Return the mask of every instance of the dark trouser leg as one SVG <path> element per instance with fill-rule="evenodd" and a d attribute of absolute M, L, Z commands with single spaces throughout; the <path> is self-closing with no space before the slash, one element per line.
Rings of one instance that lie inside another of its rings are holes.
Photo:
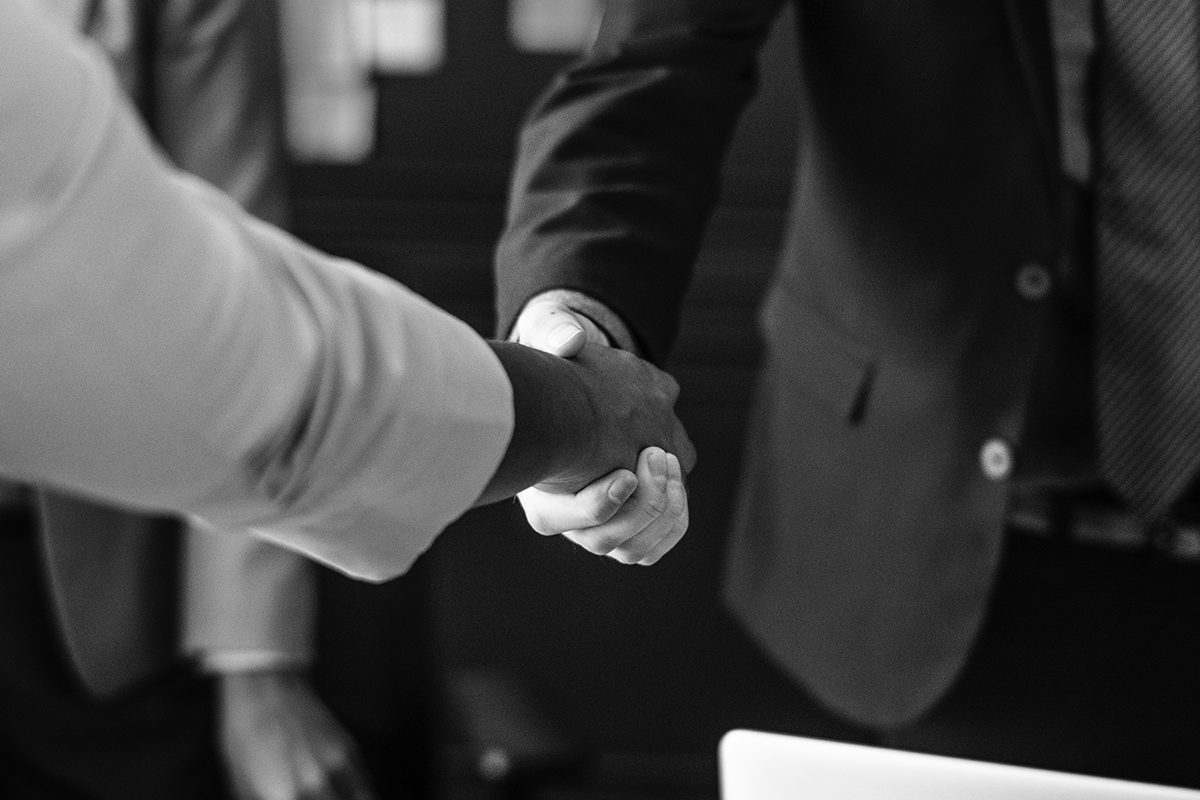
<path fill-rule="evenodd" d="M 319 600 L 318 657 L 315 674 L 321 696 L 359 746 L 374 787 L 381 797 L 421 800 L 431 795 L 431 763 L 433 756 L 430 724 L 434 691 L 432 637 L 429 627 L 429 558 L 423 558 L 401 579 L 375 585 L 353 580 L 329 570 L 323 570 Z"/>
<path fill-rule="evenodd" d="M 1200 566 L 1168 562 L 1161 557 L 1076 546 L 1012 535 L 989 616 L 967 668 L 948 696 L 921 722 L 884 736 L 890 746 L 941 754 L 1200 788 Z"/>
<path fill-rule="evenodd" d="M 213 708 L 209 683 L 182 665 L 114 701 L 97 701 L 80 687 L 69 667 L 54 625 L 34 536 L 28 522 L 6 517 L 0 527 L 0 607 L 0 796 L 17 800 L 78 798 L 82 800 L 179 800 L 224 798 L 213 732 Z"/>

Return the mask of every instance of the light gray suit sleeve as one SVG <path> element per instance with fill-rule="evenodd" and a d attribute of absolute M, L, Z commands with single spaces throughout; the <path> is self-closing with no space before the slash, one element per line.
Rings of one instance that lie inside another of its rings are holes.
<path fill-rule="evenodd" d="M 468 327 L 384 276 L 320 253 L 250 216 L 209 185 L 168 168 L 154 152 L 102 58 L 49 23 L 27 0 L 0 0 L 0 153 L 0 265 L 0 474 L 141 508 L 190 512 L 230 529 L 247 528 L 362 578 L 383 579 L 402 573 L 444 527 L 473 505 L 502 459 L 513 429 L 512 387 L 492 349 Z"/>
<path fill-rule="evenodd" d="M 271 0 L 138 0 L 151 12 L 137 15 L 155 28 L 149 33 L 153 51 L 145 56 L 150 84 L 142 87 L 154 134 L 169 158 L 179 167 L 218 186 L 257 218 L 279 225 L 287 224 L 281 101 L 282 95 L 277 4 Z M 193 523 L 187 530 L 181 647 L 211 664 L 229 665 L 237 659 L 242 667 L 310 661 L 314 652 L 315 576 L 309 563 L 300 556 L 257 540 L 205 532 Z"/>

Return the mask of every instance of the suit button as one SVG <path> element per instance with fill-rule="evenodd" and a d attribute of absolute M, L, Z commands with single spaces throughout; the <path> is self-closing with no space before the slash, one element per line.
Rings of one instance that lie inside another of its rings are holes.
<path fill-rule="evenodd" d="M 1032 301 L 1044 299 L 1050 292 L 1052 281 L 1049 271 L 1039 263 L 1031 262 L 1023 265 L 1016 271 L 1015 284 L 1018 295 L 1024 299 Z"/>
<path fill-rule="evenodd" d="M 1010 477 L 1013 471 L 1015 460 L 1012 446 L 1004 439 L 997 437 L 987 440 L 980 449 L 979 456 L 980 466 L 985 477 L 993 481 L 1002 481 Z"/>

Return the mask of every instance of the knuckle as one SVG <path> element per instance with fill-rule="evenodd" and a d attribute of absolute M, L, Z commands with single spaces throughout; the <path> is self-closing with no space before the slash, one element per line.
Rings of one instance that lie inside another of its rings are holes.
<path fill-rule="evenodd" d="M 622 564 L 629 565 L 636 564 L 639 560 L 639 556 L 624 548 L 617 548 L 607 554 L 607 557 Z"/>
<path fill-rule="evenodd" d="M 605 555 L 608 551 L 602 550 L 600 545 L 595 536 L 586 531 L 573 530 L 564 532 L 563 537 L 572 542 L 589 553 L 596 555 Z"/>
<path fill-rule="evenodd" d="M 641 511 L 644 516 L 651 520 L 655 520 L 662 516 L 667 510 L 668 506 L 668 499 L 665 494 L 656 492 L 644 500 L 641 507 Z"/>
<path fill-rule="evenodd" d="M 625 503 L 606 494 L 602 500 L 596 505 L 594 517 L 595 519 L 595 524 L 600 524 L 608 521 L 614 517 L 620 510 Z"/>
<path fill-rule="evenodd" d="M 589 537 L 590 546 L 589 551 L 597 555 L 610 555 L 620 547 L 624 538 L 614 534 L 601 534 Z"/>
<path fill-rule="evenodd" d="M 582 509 L 581 519 L 584 521 L 584 527 L 592 527 L 601 524 L 606 521 L 611 517 L 615 510 L 610 502 L 600 501 L 589 505 Z"/>
<path fill-rule="evenodd" d="M 680 519 L 685 517 L 687 510 L 687 502 L 681 494 L 676 496 L 668 496 L 664 504 L 664 509 L 663 513 L 670 518 Z"/>
<path fill-rule="evenodd" d="M 605 546 L 599 540 L 590 539 L 585 539 L 577 540 L 577 544 L 591 554 L 599 556 L 606 556 L 612 549 Z"/>

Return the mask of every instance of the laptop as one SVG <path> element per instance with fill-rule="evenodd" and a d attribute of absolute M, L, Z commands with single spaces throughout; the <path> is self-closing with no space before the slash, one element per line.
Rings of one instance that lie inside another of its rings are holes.
<path fill-rule="evenodd" d="M 721 800 L 1200 800 L 1200 791 L 915 753 L 748 730 L 730 730 L 719 744 Z"/>

